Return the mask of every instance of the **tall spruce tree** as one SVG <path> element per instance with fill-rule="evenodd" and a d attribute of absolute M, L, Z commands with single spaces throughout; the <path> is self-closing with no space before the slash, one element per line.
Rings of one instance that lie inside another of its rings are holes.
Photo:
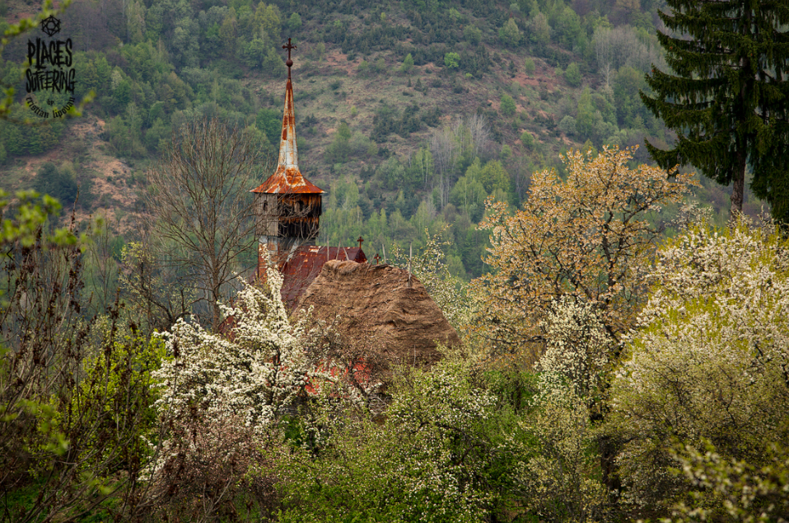
<path fill-rule="evenodd" d="M 658 13 L 670 33 L 658 32 L 658 38 L 666 53 L 666 60 L 675 75 L 654 69 L 645 78 L 655 95 L 640 93 L 645 105 L 678 135 L 675 145 L 671 150 L 660 150 L 647 141 L 646 145 L 653 158 L 665 169 L 680 164 L 693 164 L 705 175 L 725 185 L 733 182 L 732 213 L 742 210 L 746 166 L 750 165 L 753 172 L 752 191 L 772 205 L 773 217 L 789 223 L 789 89 L 787 85 L 789 62 L 789 0 L 666 0 L 671 11 Z"/>

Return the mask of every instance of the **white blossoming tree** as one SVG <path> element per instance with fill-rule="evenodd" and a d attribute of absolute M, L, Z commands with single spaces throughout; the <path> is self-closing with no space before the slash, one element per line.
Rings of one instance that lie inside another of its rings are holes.
<path fill-rule="evenodd" d="M 273 476 L 272 453 L 276 447 L 275 427 L 284 415 L 295 416 L 300 405 L 316 395 L 326 395 L 339 380 L 330 373 L 331 362 L 323 360 L 320 348 L 309 331 L 310 314 L 303 314 L 295 322 L 290 319 L 280 296 L 282 277 L 275 269 L 269 269 L 264 289 L 245 284 L 232 306 L 220 306 L 226 319 L 218 333 L 207 332 L 200 325 L 179 319 L 169 333 L 163 334 L 169 358 L 155 374 L 162 384 L 162 395 L 156 404 L 167 431 L 158 457 L 150 471 L 153 486 L 150 498 L 154 505 L 166 508 L 171 518 L 190 517 L 199 502 L 206 517 L 233 510 L 234 497 L 238 492 L 256 493 L 259 510 L 263 513 L 273 498 Z M 338 397 L 354 399 L 354 390 L 347 388 L 339 393 Z"/>
<path fill-rule="evenodd" d="M 304 395 L 310 381 L 331 380 L 331 376 L 319 370 L 306 351 L 307 327 L 310 318 L 306 314 L 292 324 L 279 295 L 283 277 L 272 269 L 268 275 L 268 289 L 264 290 L 248 284 L 240 291 L 232 307 L 222 305 L 221 309 L 227 319 L 224 326 L 225 333 L 211 333 L 196 324 L 179 319 L 168 334 L 164 335 L 168 352 L 173 358 L 164 364 L 156 375 L 164 384 L 164 394 L 157 404 L 161 411 L 177 419 L 196 407 L 215 420 L 229 415 L 240 416 L 245 425 L 259 432 L 263 431 L 287 408 L 292 406 Z"/>
<path fill-rule="evenodd" d="M 608 491 L 602 480 L 601 464 L 594 431 L 589 416 L 585 398 L 580 397 L 559 372 L 549 372 L 542 373 L 539 379 L 538 393 L 533 399 L 533 412 L 518 423 L 519 433 L 513 433 L 510 443 L 513 453 L 519 457 L 515 464 L 514 479 L 514 489 L 520 496 L 520 503 L 531 514 L 539 516 L 540 521 L 563 522 L 589 522 L 602 521 L 606 508 Z"/>
<path fill-rule="evenodd" d="M 639 331 L 630 339 L 626 359 L 613 382 L 611 428 L 625 442 L 618 460 L 629 498 L 640 506 L 665 512 L 675 496 L 689 489 L 690 483 L 669 470 L 679 464 L 670 454 L 677 439 L 698 448 L 708 439 L 725 459 L 743 460 L 760 468 L 773 445 L 786 447 L 789 437 L 789 258 L 789 245 L 773 224 L 752 225 L 744 218 L 721 232 L 704 227 L 691 227 L 688 232 L 662 247 L 651 275 L 654 287 L 648 302 L 639 319 Z"/>
<path fill-rule="evenodd" d="M 605 367 L 608 361 L 607 355 L 614 343 L 601 322 L 592 304 L 581 302 L 571 296 L 564 296 L 552 303 L 548 310 L 542 326 L 546 340 L 546 348 L 538 363 L 538 368 L 547 373 L 552 373 L 563 379 L 565 386 L 570 388 L 575 395 L 586 400 L 590 399 L 599 390 Z"/>
<path fill-rule="evenodd" d="M 509 444 L 519 458 L 515 466 L 515 489 L 523 506 L 542 521 L 563 521 L 584 522 L 599 521 L 606 510 L 608 491 L 602 480 L 604 476 L 593 421 L 599 419 L 603 404 L 600 400 L 608 353 L 614 342 L 605 330 L 592 304 L 581 302 L 571 296 L 564 296 L 549 305 L 542 327 L 546 338 L 546 348 L 538 363 L 537 392 L 531 400 L 532 412 L 518 422 L 518 429 L 512 433 Z"/>

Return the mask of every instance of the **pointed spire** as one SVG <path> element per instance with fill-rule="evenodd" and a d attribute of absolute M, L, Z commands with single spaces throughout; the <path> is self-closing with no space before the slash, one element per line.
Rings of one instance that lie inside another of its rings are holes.
<path fill-rule="evenodd" d="M 295 117 L 294 112 L 292 83 L 290 77 L 287 82 L 282 128 L 278 167 L 295 168 L 298 172 L 298 155 L 295 131 Z"/>
<path fill-rule="evenodd" d="M 288 67 L 288 78 L 286 86 L 285 100 L 278 165 L 274 174 L 266 180 L 263 184 L 252 191 L 259 193 L 321 193 L 325 192 L 304 178 L 298 167 L 298 155 L 295 128 L 295 118 L 291 72 L 292 60 L 290 56 L 291 50 L 296 48 L 289 37 L 288 43 L 282 47 L 288 50 L 288 59 L 286 63 Z"/>

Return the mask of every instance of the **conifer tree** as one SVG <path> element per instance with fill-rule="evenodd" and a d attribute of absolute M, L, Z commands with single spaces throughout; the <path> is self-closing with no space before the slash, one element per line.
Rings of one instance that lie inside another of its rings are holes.
<path fill-rule="evenodd" d="M 754 193 L 772 204 L 774 218 L 789 222 L 789 138 L 787 84 L 789 61 L 789 0 L 750 1 L 740 0 L 716 1 L 684 0 L 666 0 L 671 11 L 658 13 L 670 33 L 658 32 L 658 38 L 666 53 L 666 60 L 674 74 L 653 69 L 645 78 L 655 95 L 640 93 L 645 105 L 671 129 L 677 132 L 677 142 L 671 150 L 661 150 L 647 142 L 648 151 L 662 167 L 668 168 L 678 164 L 693 164 L 705 175 L 725 185 L 733 182 L 732 212 L 742 210 L 746 166 L 750 164 L 754 175 L 752 186 Z"/>

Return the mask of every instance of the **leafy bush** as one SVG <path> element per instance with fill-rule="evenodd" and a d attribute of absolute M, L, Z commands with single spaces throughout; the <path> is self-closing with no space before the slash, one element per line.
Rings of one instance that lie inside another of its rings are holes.
<path fill-rule="evenodd" d="M 457 69 L 460 65 L 460 55 L 454 52 L 450 52 L 445 54 L 444 58 L 444 62 L 445 66 L 449 69 Z"/>
<path fill-rule="evenodd" d="M 501 97 L 501 104 L 500 108 L 501 112 L 504 116 L 511 116 L 515 114 L 517 108 L 514 100 L 511 96 L 507 94 L 503 94 Z"/>
<path fill-rule="evenodd" d="M 764 466 L 774 444 L 785 448 L 789 439 L 789 389 L 786 384 L 789 300 L 789 245 L 775 226 L 766 222 L 757 227 L 744 218 L 721 231 L 697 225 L 662 248 L 650 277 L 654 287 L 638 320 L 640 331 L 630 339 L 626 359 L 612 386 L 612 404 L 616 414 L 611 422 L 616 434 L 626 442 L 618 458 L 630 501 L 647 509 L 668 509 L 676 495 L 689 489 L 690 483 L 669 471 L 678 464 L 672 457 L 672 442 L 680 440 L 698 449 L 703 445 L 702 437 L 710 441 L 723 458 L 743 460 L 756 467 Z M 703 506 L 711 506 L 715 492 L 702 495 Z"/>
<path fill-rule="evenodd" d="M 444 363 L 429 371 L 411 370 L 402 375 L 393 390 L 393 399 L 382 425 L 366 420 L 351 419 L 345 424 L 340 417 L 333 422 L 333 432 L 317 455 L 300 448 L 285 458 L 283 469 L 287 474 L 284 487 L 286 495 L 283 521 L 334 521 L 343 519 L 365 521 L 481 521 L 492 498 L 485 491 L 484 471 L 492 459 L 488 424 L 495 401 L 493 396 L 473 384 L 466 365 Z"/>
<path fill-rule="evenodd" d="M 77 197 L 78 187 L 72 172 L 58 169 L 53 163 L 47 161 L 41 168 L 34 179 L 33 188 L 37 191 L 43 194 L 47 194 L 61 201 L 64 206 L 69 206 L 73 204 Z"/>
<path fill-rule="evenodd" d="M 482 31 L 476 27 L 470 24 L 467 24 L 464 29 L 464 37 L 470 44 L 476 45 L 480 43 L 482 36 Z"/>
<path fill-rule="evenodd" d="M 534 60 L 531 58 L 526 58 L 524 62 L 525 71 L 527 75 L 533 75 L 535 71 L 536 68 Z"/>
<path fill-rule="evenodd" d="M 499 29 L 499 37 L 505 45 L 512 47 L 516 46 L 520 43 L 522 36 L 517 24 L 513 18 L 509 18 L 507 22 Z"/>
<path fill-rule="evenodd" d="M 575 62 L 571 62 L 564 73 L 564 77 L 568 85 L 572 87 L 579 87 L 581 84 L 581 77 L 580 70 L 578 66 Z"/>
<path fill-rule="evenodd" d="M 407 74 L 411 72 L 414 66 L 414 61 L 411 53 L 408 53 L 403 62 L 400 69 L 402 72 Z"/>

